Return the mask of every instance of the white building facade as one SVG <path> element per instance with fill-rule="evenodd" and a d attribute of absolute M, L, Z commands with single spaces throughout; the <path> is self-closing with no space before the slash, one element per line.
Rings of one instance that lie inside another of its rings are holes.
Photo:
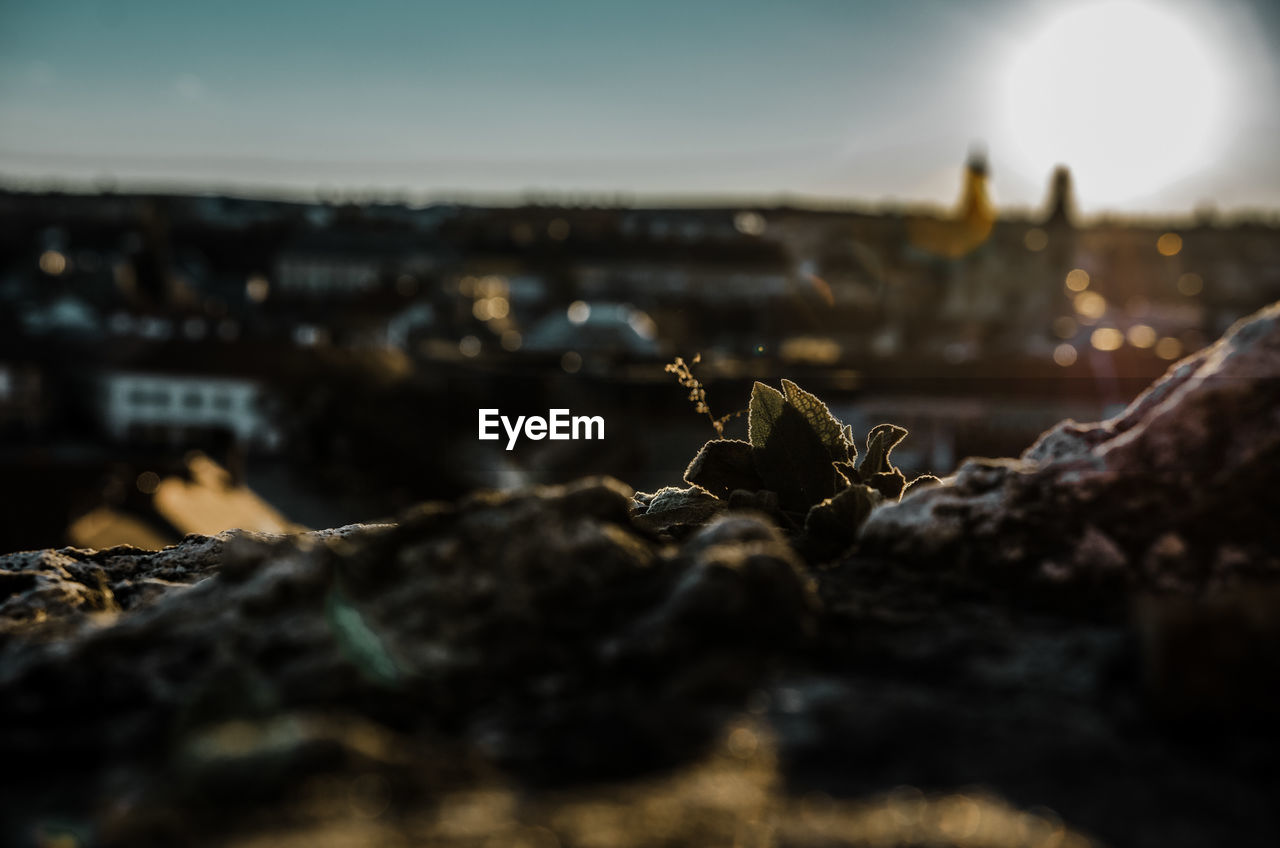
<path fill-rule="evenodd" d="M 116 372 L 102 377 L 102 407 L 104 422 L 111 435 L 118 439 L 126 439 L 141 429 L 166 429 L 173 432 L 222 430 L 232 433 L 242 444 L 269 450 L 279 447 L 281 435 L 264 410 L 262 384 L 249 378 L 195 375 L 173 375 L 133 372 Z"/>

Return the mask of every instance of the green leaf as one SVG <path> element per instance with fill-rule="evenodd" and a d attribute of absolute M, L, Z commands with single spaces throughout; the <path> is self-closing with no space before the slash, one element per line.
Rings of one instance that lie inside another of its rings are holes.
<path fill-rule="evenodd" d="M 843 544 L 853 543 L 858 530 L 874 508 L 884 500 L 880 493 L 868 486 L 855 484 L 836 495 L 813 506 L 808 512 L 805 522 L 806 535 Z"/>
<path fill-rule="evenodd" d="M 699 488 L 693 486 L 686 488 L 666 487 L 653 494 L 645 512 L 631 519 L 638 526 L 658 532 L 682 526 L 700 526 L 723 512 L 726 507 L 725 503 Z"/>
<path fill-rule="evenodd" d="M 781 383 L 786 401 L 801 413 L 827 449 L 830 459 L 834 462 L 845 462 L 851 458 L 852 440 L 847 438 L 846 428 L 832 414 L 826 404 L 815 396 L 805 391 L 789 380 L 783 379 Z M 856 447 L 852 452 L 856 456 Z"/>
<path fill-rule="evenodd" d="M 691 486 L 687 488 L 665 487 L 655 492 L 649 504 L 645 514 L 651 514 L 694 506 L 702 506 L 712 499 L 710 495 L 699 488 Z"/>
<path fill-rule="evenodd" d="M 908 431 L 904 428 L 888 423 L 878 425 L 869 432 L 866 439 L 867 454 L 859 468 L 863 479 L 869 479 L 871 475 L 892 471 L 893 467 L 889 459 L 892 449 L 906 437 Z"/>
<path fill-rule="evenodd" d="M 784 395 L 774 389 L 758 381 L 753 384 L 748 413 L 748 440 L 754 448 L 764 448 L 785 405 Z"/>
<path fill-rule="evenodd" d="M 756 468 L 766 488 L 778 492 L 782 509 L 803 513 L 813 505 L 835 494 L 837 475 L 827 449 L 804 415 L 792 405 L 784 404 L 780 412 L 772 422 L 763 444 L 755 447 L 753 453 Z"/>
<path fill-rule="evenodd" d="M 914 492 L 922 490 L 931 486 L 941 484 L 940 478 L 930 474 L 922 474 L 910 482 L 906 487 L 903 493 L 904 497 Z"/>
<path fill-rule="evenodd" d="M 857 484 L 863 482 L 860 474 L 852 461 L 847 462 L 838 462 L 834 464 L 835 469 L 840 478 L 844 481 L 845 486 Z M 837 480 L 838 485 L 841 480 Z M 843 488 L 843 486 L 838 486 L 839 488 Z"/>
<path fill-rule="evenodd" d="M 842 432 L 845 440 L 849 448 L 848 462 L 852 464 L 856 461 L 858 454 L 855 438 L 852 425 L 843 425 Z"/>
<path fill-rule="evenodd" d="M 888 500 L 897 501 L 906 486 L 906 479 L 899 469 L 894 468 L 889 471 L 872 474 L 866 484 L 876 490 Z"/>
<path fill-rule="evenodd" d="M 754 491 L 760 489 L 763 484 L 755 468 L 752 446 L 748 442 L 722 439 L 709 441 L 703 446 L 685 471 L 684 480 L 722 499 L 727 499 L 732 492 L 739 489 Z"/>

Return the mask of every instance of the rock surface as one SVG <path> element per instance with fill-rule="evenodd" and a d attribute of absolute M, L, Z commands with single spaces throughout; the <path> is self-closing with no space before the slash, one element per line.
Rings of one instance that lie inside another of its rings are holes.
<path fill-rule="evenodd" d="M 0 743 L 8 786 L 0 798 L 0 843 L 22 845 L 632 845 L 1271 846 L 1279 829 L 1280 581 L 1274 491 L 1280 480 L 1280 310 L 1272 308 L 1173 371 L 1118 418 L 1098 425 L 1061 424 L 1018 460 L 970 460 L 955 477 L 872 513 L 857 550 L 837 563 L 805 563 L 767 517 L 748 508 L 688 502 L 676 523 L 645 521 L 629 488 L 608 479 L 423 506 L 390 523 L 283 537 L 229 532 L 161 550 L 47 551 L 0 556 Z"/>
<path fill-rule="evenodd" d="M 1276 578 L 1280 568 L 1280 426 L 1280 307 L 1278 303 L 1235 325 L 1219 342 L 1180 362 L 1116 418 L 1087 426 L 1067 421 L 1048 431 L 1017 460 L 968 459 L 946 483 L 913 494 L 871 516 L 860 537 L 862 551 L 922 563 L 1003 572 L 1005 576 L 1058 583 L 1097 582 L 1182 591 L 1211 590 Z"/>

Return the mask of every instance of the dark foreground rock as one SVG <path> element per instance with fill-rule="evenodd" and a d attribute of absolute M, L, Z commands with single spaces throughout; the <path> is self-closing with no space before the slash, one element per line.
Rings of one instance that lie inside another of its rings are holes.
<path fill-rule="evenodd" d="M 1273 492 L 1280 481 L 1277 310 L 1270 310 L 1170 375 L 1113 422 L 1057 427 L 1018 461 L 969 461 L 954 478 L 873 512 L 857 549 L 836 562 L 804 562 L 767 517 L 728 503 L 668 526 L 646 520 L 631 490 L 610 479 L 424 506 L 392 523 L 281 538 L 233 532 L 189 539 L 162 552 L 53 550 L 0 557 L 0 740 L 6 787 L 0 799 L 0 843 L 22 845 L 632 845 L 1273 846 L 1279 829 L 1280 597 Z"/>

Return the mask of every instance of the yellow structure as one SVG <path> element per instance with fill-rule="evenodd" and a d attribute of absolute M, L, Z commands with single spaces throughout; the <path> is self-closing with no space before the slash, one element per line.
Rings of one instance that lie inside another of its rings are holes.
<path fill-rule="evenodd" d="M 914 246 L 939 256 L 954 259 L 964 257 L 988 240 L 996 219 L 996 212 L 988 194 L 988 168 L 985 156 L 979 152 L 971 155 L 966 167 L 961 197 L 955 215 L 944 218 L 913 218 L 908 220 L 908 237 Z"/>

